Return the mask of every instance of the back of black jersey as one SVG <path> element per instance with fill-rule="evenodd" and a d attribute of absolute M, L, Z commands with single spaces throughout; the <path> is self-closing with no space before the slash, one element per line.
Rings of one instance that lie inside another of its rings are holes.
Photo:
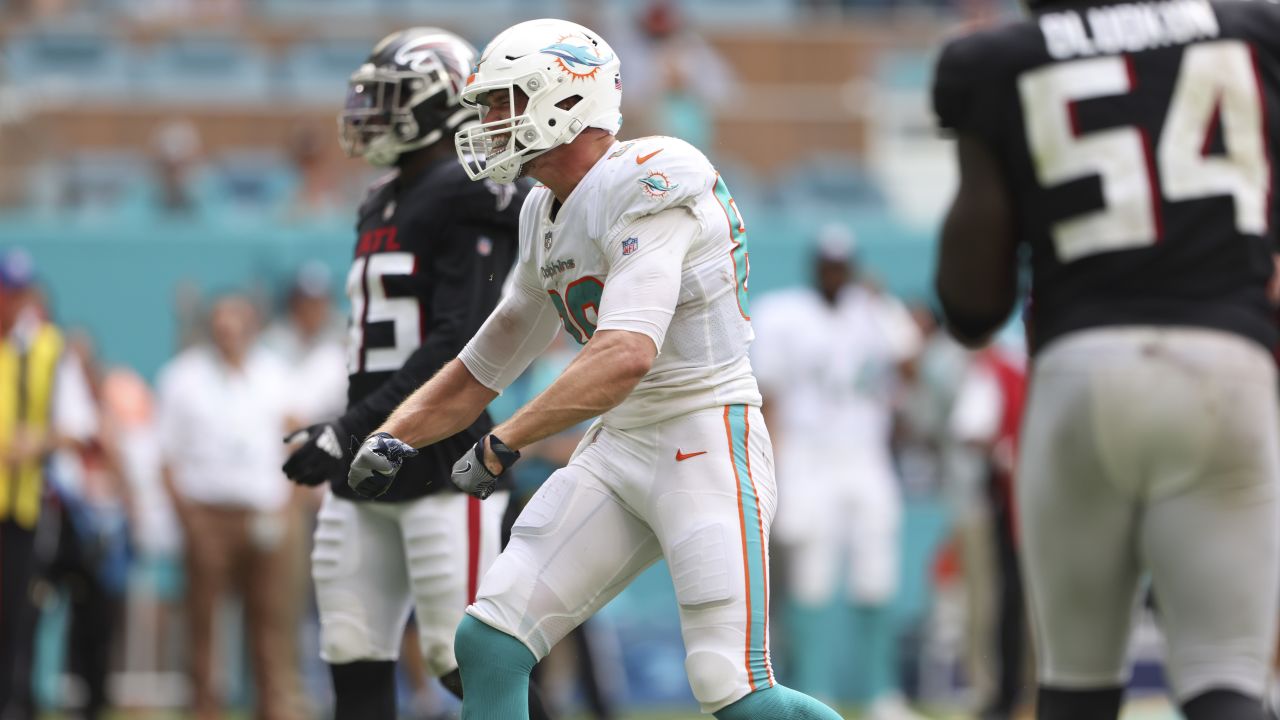
<path fill-rule="evenodd" d="M 1104 325 L 1193 325 L 1238 332 L 1269 347 L 1275 343 L 1274 321 L 1264 291 L 1272 272 L 1278 216 L 1271 197 L 1277 174 L 1275 139 L 1280 137 L 1280 4 L 1254 0 L 1170 0 L 1152 3 L 1052 4 L 1030 19 L 950 42 L 938 63 L 934 102 L 942 125 L 979 139 L 997 155 L 1013 197 L 1017 233 L 1031 246 L 1033 344 L 1037 349 L 1066 332 Z"/>
<path fill-rule="evenodd" d="M 407 183 L 396 178 L 375 187 L 360 210 L 355 251 L 346 286 L 351 308 L 348 344 L 348 411 L 341 420 L 344 431 L 362 438 L 375 429 L 401 401 L 456 355 L 497 305 L 506 276 L 517 258 L 519 212 L 528 188 L 524 183 L 506 185 L 471 181 L 451 153 Z M 426 448 L 406 461 L 383 501 L 402 501 L 434 492 L 454 490 L 448 476 L 453 463 L 493 425 L 486 413 L 465 431 Z M 358 499 L 347 485 L 334 479 L 333 492 L 343 497 Z"/>

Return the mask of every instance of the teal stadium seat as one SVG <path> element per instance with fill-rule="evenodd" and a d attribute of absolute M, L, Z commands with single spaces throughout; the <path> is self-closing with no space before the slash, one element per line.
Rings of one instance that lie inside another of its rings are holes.
<path fill-rule="evenodd" d="M 216 216 L 225 221 L 247 220 L 257 222 L 265 216 L 277 213 L 288 201 L 296 185 L 295 173 L 278 151 L 270 148 L 242 148 L 225 152 L 213 160 L 209 169 L 210 178 L 205 199 L 216 211 Z"/>
<path fill-rule="evenodd" d="M 138 183 L 147 182 L 146 159 L 138 152 L 130 150 L 82 150 L 66 159 L 45 161 L 32 169 L 25 184 L 27 192 L 26 207 L 42 217 L 117 218 Z"/>
<path fill-rule="evenodd" d="M 778 200 L 789 209 L 806 210 L 815 206 L 870 207 L 882 207 L 886 199 L 873 178 L 863 171 L 856 159 L 826 155 L 815 155 L 806 161 L 797 163 L 792 170 L 786 173 L 778 184 Z"/>
<path fill-rule="evenodd" d="M 128 95 L 134 87 L 136 62 L 133 50 L 121 39 L 92 29 L 73 28 L 39 29 L 13 34 L 3 46 L 5 80 L 26 98 L 53 101 L 70 99 L 115 100 Z"/>
<path fill-rule="evenodd" d="M 145 54 L 141 76 L 143 97 L 153 101 L 188 105 L 197 104 L 260 103 L 270 98 L 272 91 L 270 69 L 263 52 L 259 48 L 232 38 L 218 35 L 191 35 L 164 41 L 153 47 Z"/>
<path fill-rule="evenodd" d="M 283 59 L 282 68 L 282 96 L 297 102 L 331 109 L 336 113 L 344 100 L 348 77 L 370 53 L 374 40 L 334 39 L 318 39 L 302 42 L 288 50 Z"/>

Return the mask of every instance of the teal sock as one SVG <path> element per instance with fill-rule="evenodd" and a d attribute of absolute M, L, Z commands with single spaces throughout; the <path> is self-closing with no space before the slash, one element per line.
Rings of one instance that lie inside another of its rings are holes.
<path fill-rule="evenodd" d="M 770 688 L 755 691 L 734 703 L 714 713 L 715 720 L 842 720 L 841 716 L 830 708 L 813 698 L 781 685 L 776 685 Z"/>
<path fill-rule="evenodd" d="M 857 606 L 854 613 L 860 648 L 861 661 L 859 665 L 863 668 L 863 692 L 858 694 L 868 702 L 873 702 L 885 695 L 898 690 L 897 645 L 896 619 L 891 607 L 887 605 Z"/>
<path fill-rule="evenodd" d="M 455 635 L 455 650 L 463 685 L 462 720 L 529 720 L 529 678 L 537 660 L 525 645 L 513 637 L 467 615 L 460 624 Z"/>

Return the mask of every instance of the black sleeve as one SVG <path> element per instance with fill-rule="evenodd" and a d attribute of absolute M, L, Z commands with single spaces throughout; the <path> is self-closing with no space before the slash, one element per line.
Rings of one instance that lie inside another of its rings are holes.
<path fill-rule="evenodd" d="M 429 261 L 432 284 L 431 296 L 423 311 L 428 313 L 424 343 L 412 353 L 401 368 L 376 390 L 350 408 L 340 420 L 344 431 L 362 439 L 379 426 L 401 402 L 457 355 L 497 304 L 511 259 L 507 244 L 491 241 L 492 229 L 481 219 L 464 220 L 447 229 L 447 234 L 438 241 Z"/>
<path fill-rule="evenodd" d="M 987 33 L 980 33 L 961 37 L 948 42 L 940 54 L 935 70 L 932 98 L 933 106 L 940 128 L 951 133 L 964 132 L 973 135 L 994 146 L 1002 134 L 1001 74 L 993 67 Z"/>

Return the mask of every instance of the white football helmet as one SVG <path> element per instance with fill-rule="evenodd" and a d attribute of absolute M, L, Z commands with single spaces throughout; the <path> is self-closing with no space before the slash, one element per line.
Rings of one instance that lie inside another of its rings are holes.
<path fill-rule="evenodd" d="M 523 164 L 557 146 L 571 142 L 587 127 L 597 127 L 616 135 L 621 125 L 620 59 L 600 36 L 579 24 L 555 19 L 539 19 L 518 24 L 501 33 L 486 47 L 461 94 L 461 104 L 477 109 L 481 123 L 457 131 L 454 142 L 463 165 L 472 179 L 489 178 L 501 184 L 516 180 Z M 493 93 L 505 93 L 513 117 L 484 123 L 485 113 Z M 528 99 L 523 111 L 518 113 L 517 90 Z"/>

